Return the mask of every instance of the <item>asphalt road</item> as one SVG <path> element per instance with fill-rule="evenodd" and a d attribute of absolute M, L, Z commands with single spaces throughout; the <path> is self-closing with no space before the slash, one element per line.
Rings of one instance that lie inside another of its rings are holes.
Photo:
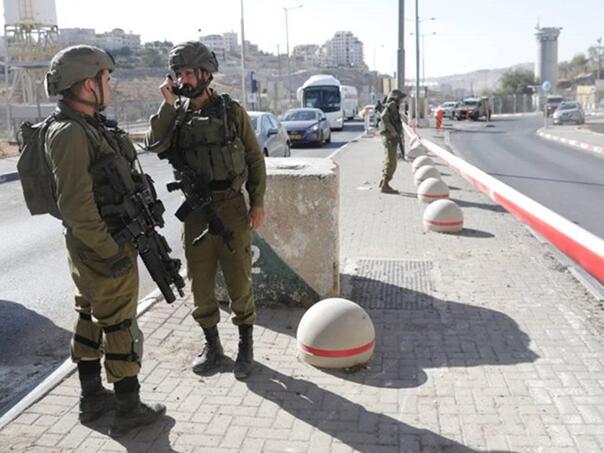
<path fill-rule="evenodd" d="M 75 318 L 73 307 L 73 285 L 68 271 L 61 225 L 59 221 L 49 216 L 30 216 L 24 204 L 19 181 L 0 184 L 0 318 L 0 416 L 48 375 L 68 357 L 70 334 Z M 166 227 L 161 231 L 174 249 L 173 256 L 184 261 L 181 240 L 181 224 L 172 217 L 180 202 L 180 194 L 168 194 L 165 187 L 172 177 L 170 166 L 153 155 L 143 154 L 139 156 L 143 169 L 153 177 L 159 195 L 166 207 Z M 326 157 L 342 146 L 362 133 L 362 122 L 353 122 L 345 125 L 344 131 L 333 133 L 332 142 L 319 148 L 303 147 L 292 149 L 292 157 Z M 139 260 L 141 271 L 140 297 L 145 296 L 154 290 L 155 286 Z"/>
<path fill-rule="evenodd" d="M 499 118 L 493 121 L 494 127 L 487 127 L 485 122 L 451 123 L 455 127 L 465 130 L 450 133 L 450 142 L 455 152 L 465 160 L 571 221 L 603 239 L 604 236 L 604 157 L 587 151 L 582 151 L 537 137 L 535 133 L 543 124 L 543 118 L 536 116 L 525 117 Z"/>

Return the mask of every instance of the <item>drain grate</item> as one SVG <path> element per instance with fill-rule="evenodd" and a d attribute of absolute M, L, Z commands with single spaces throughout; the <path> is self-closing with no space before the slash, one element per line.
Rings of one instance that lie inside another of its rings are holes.
<path fill-rule="evenodd" d="M 354 271 L 343 275 L 345 280 L 343 286 L 348 294 L 344 295 L 363 307 L 369 309 L 418 310 L 429 309 L 433 307 L 433 299 L 431 295 L 434 288 L 432 279 L 433 263 L 428 261 L 391 260 L 384 259 L 360 259 L 355 262 Z"/>

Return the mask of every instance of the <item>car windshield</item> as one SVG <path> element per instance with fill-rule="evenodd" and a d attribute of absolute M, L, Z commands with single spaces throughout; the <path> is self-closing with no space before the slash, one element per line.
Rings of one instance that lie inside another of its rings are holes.
<path fill-rule="evenodd" d="M 339 86 L 318 86 L 314 87 L 309 87 L 304 90 L 304 102 L 302 106 L 321 109 L 324 113 L 331 112 L 338 112 L 341 108 L 341 99 Z"/>
<path fill-rule="evenodd" d="M 315 112 L 311 111 L 306 111 L 302 110 L 298 111 L 287 112 L 284 117 L 282 121 L 312 121 L 317 119 Z"/>
<path fill-rule="evenodd" d="M 446 102 L 441 105 L 444 107 L 454 107 L 456 104 L 456 102 Z"/>
<path fill-rule="evenodd" d="M 257 129 L 258 119 L 260 117 L 256 116 L 250 116 L 250 120 L 253 128 L 255 130 Z"/>
<path fill-rule="evenodd" d="M 558 104 L 562 102 L 563 100 L 563 98 L 561 97 L 551 97 L 547 99 L 547 103 L 550 104 Z"/>
<path fill-rule="evenodd" d="M 466 100 L 468 101 L 464 101 L 464 105 L 469 106 L 476 106 L 478 105 L 478 101 L 472 100 L 473 101 Z"/>
<path fill-rule="evenodd" d="M 563 103 L 557 108 L 560 110 L 569 110 L 578 108 L 576 103 Z"/>

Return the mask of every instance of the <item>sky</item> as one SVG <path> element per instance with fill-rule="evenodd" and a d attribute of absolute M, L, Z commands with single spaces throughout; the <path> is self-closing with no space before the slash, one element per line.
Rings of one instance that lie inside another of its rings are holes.
<path fill-rule="evenodd" d="M 462 73 L 480 69 L 507 67 L 515 64 L 536 61 L 536 48 L 534 32 L 535 25 L 562 27 L 559 42 L 559 61 L 568 60 L 577 53 L 584 52 L 604 34 L 604 0 L 419 0 L 420 36 L 424 35 L 425 77 L 432 77 Z M 290 51 L 296 44 L 322 44 L 340 30 L 350 30 L 364 43 L 365 61 L 370 68 L 392 74 L 396 69 L 396 55 L 398 44 L 398 0 L 244 0 L 245 37 L 265 51 L 276 53 L 278 47 L 284 53 L 286 46 L 285 15 L 283 7 L 292 8 L 288 13 Z M 197 38 L 201 35 L 234 31 L 241 33 L 241 0 L 180 0 L 173 2 L 152 0 L 55 0 L 59 27 L 95 28 L 98 33 L 118 28 L 140 34 L 143 41 L 158 40 L 182 41 Z M 407 79 L 415 72 L 415 37 L 409 34 L 414 31 L 415 0 L 405 0 L 405 42 Z M 4 6 L 0 5 L 0 19 L 4 22 Z"/>

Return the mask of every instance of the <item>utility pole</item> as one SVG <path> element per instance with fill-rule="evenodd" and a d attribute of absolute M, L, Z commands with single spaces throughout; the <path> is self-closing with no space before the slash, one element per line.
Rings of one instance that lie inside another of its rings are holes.
<path fill-rule="evenodd" d="M 601 37 L 597 39 L 598 47 L 597 45 L 598 57 L 598 80 L 602 80 L 602 49 L 601 42 L 602 44 L 602 39 Z"/>
<path fill-rule="evenodd" d="M 417 127 L 419 123 L 420 97 L 420 41 L 419 18 L 419 12 L 418 8 L 419 0 L 415 0 L 415 22 L 416 44 L 416 78 L 415 82 L 416 100 L 415 116 L 416 122 Z"/>
<path fill-rule="evenodd" d="M 398 36 L 397 64 L 397 88 L 404 91 L 405 85 L 405 61 L 404 38 L 405 37 L 404 28 L 405 17 L 404 12 L 404 6 L 405 0 L 399 0 L 399 13 Z"/>
<path fill-rule="evenodd" d="M 292 106 L 291 105 L 292 99 L 292 80 L 291 61 L 289 43 L 288 15 L 289 10 L 301 8 L 304 5 L 300 5 L 293 7 L 283 7 L 284 12 L 285 16 L 286 36 L 286 50 L 287 54 L 288 74 L 288 107 Z"/>
<path fill-rule="evenodd" d="M 247 105 L 246 75 L 245 62 L 245 44 L 244 21 L 244 2 L 245 1 L 241 0 L 241 73 L 242 95 L 241 104 L 245 109 Z"/>
<path fill-rule="evenodd" d="M 278 114 L 281 110 L 281 105 L 279 87 L 280 82 L 281 84 L 282 74 L 281 60 L 280 53 L 280 48 L 278 44 L 277 45 L 277 52 L 278 72 L 278 76 L 279 76 L 275 87 L 276 99 L 276 111 Z"/>

